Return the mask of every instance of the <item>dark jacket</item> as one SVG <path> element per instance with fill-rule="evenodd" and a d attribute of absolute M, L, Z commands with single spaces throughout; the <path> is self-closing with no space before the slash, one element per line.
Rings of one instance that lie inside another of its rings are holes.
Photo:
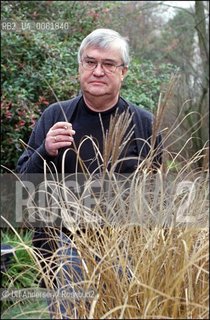
<path fill-rule="evenodd" d="M 48 131 L 56 122 L 68 120 L 70 122 L 73 114 L 81 95 L 80 95 L 70 100 L 54 103 L 45 110 L 34 128 L 28 143 L 28 147 L 21 156 L 18 161 L 17 168 L 17 173 L 43 173 L 43 157 L 47 162 L 56 161 L 56 159 L 48 154 L 45 149 L 45 138 Z M 136 106 L 130 103 L 126 102 L 128 105 L 133 116 L 133 123 L 135 124 L 134 131 L 137 142 L 138 153 L 141 154 L 141 158 L 145 159 L 148 155 L 150 151 L 150 139 L 152 135 L 152 131 L 153 115 L 144 109 Z M 161 163 L 161 136 L 157 135 L 155 146 L 157 150 L 153 160 L 153 166 L 159 167 Z"/>
<path fill-rule="evenodd" d="M 45 137 L 50 128 L 57 122 L 62 121 L 66 121 L 67 118 L 69 122 L 71 122 L 71 118 L 76 108 L 81 95 L 80 95 L 70 100 L 54 103 L 45 110 L 34 128 L 28 143 L 28 146 L 19 159 L 17 166 L 17 172 L 21 174 L 39 173 L 43 173 L 43 158 L 48 162 L 52 161 L 56 164 L 56 157 L 52 157 L 45 151 Z M 150 151 L 150 140 L 152 133 L 153 114 L 143 109 L 125 101 L 130 109 L 131 114 L 133 114 L 133 124 L 135 124 L 134 130 L 135 138 L 137 138 L 137 146 L 138 152 L 141 156 L 142 159 L 146 158 Z M 33 245 L 38 249 L 39 253 L 46 259 L 50 257 L 57 247 L 51 234 L 48 235 L 49 229 L 40 227 L 42 228 L 35 228 L 33 240 Z M 153 160 L 153 164 L 155 167 L 159 167 L 161 163 L 161 138 L 158 134 L 156 141 L 157 152 Z M 44 262 L 41 262 L 44 271 L 46 267 Z M 41 286 L 45 286 L 44 282 L 42 281 Z M 51 266 L 53 269 L 53 260 Z M 63 230 L 63 232 L 67 232 L 67 230 Z"/>

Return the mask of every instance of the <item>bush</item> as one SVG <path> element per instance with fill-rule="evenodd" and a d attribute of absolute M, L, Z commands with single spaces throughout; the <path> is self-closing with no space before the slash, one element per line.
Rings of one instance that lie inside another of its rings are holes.
<path fill-rule="evenodd" d="M 7 270 L 2 272 L 1 283 L 1 288 L 4 289 L 12 288 L 13 289 L 19 289 L 37 287 L 38 272 L 35 268 L 34 262 L 29 251 L 32 247 L 32 232 L 26 229 L 22 229 L 16 230 L 14 234 L 13 231 L 9 229 L 7 230 L 5 229 L 1 234 L 1 239 L 2 243 L 6 244 L 10 244 L 11 246 L 15 248 L 15 253 L 10 265 L 8 266 Z M 10 301 L 2 301 L 1 309 L 2 313 L 13 303 Z"/>
<path fill-rule="evenodd" d="M 2 164 L 9 169 L 14 170 L 18 159 L 23 150 L 20 139 L 27 143 L 35 120 L 39 117 L 44 108 L 57 100 L 66 100 L 79 93 L 79 85 L 77 77 L 77 50 L 83 38 L 94 29 L 98 27 L 109 27 L 106 23 L 106 14 L 110 11 L 108 2 L 69 2 L 43 1 L 39 2 L 15 1 L 4 1 L 2 8 L 2 20 L 11 19 L 18 22 L 23 20 L 36 21 L 56 21 L 59 11 L 59 21 L 69 21 L 69 30 L 65 32 L 61 30 L 57 32 L 36 32 L 30 31 L 10 32 L 2 31 L 2 116 L 1 120 L 2 130 L 2 142 L 1 146 Z M 167 82 L 174 69 L 172 65 L 162 65 L 157 67 L 149 61 L 140 61 L 134 58 L 122 89 L 122 94 L 124 98 L 138 105 L 142 105 L 151 110 L 155 109 L 162 83 Z"/>
<path fill-rule="evenodd" d="M 31 21 L 37 20 L 46 21 L 56 19 L 59 11 L 59 18 L 69 22 L 71 31 L 65 32 L 31 32 L 27 31 L 15 32 L 2 31 L 2 106 L 1 121 L 2 129 L 1 133 L 2 139 L 1 149 L 2 157 L 2 164 L 8 168 L 14 171 L 18 159 L 23 150 L 19 139 L 21 139 L 27 142 L 31 132 L 34 121 L 39 117 L 44 108 L 57 99 L 62 100 L 70 98 L 78 93 L 77 68 L 77 62 L 76 58 L 77 50 L 84 34 L 89 33 L 97 24 L 97 20 L 93 17 L 91 9 L 84 17 L 84 10 L 87 10 L 83 3 L 76 2 L 72 3 L 60 2 L 36 1 L 29 3 L 26 1 L 4 1 L 2 8 L 2 16 L 4 20 L 11 19 L 16 22 L 27 19 Z M 78 16 L 83 17 L 78 23 Z"/>
<path fill-rule="evenodd" d="M 122 95 L 128 100 L 136 104 L 137 105 L 141 105 L 153 112 L 157 106 L 160 93 L 164 91 L 166 84 L 168 84 L 172 74 L 176 72 L 176 66 L 171 64 L 165 64 L 163 63 L 157 66 L 149 60 L 144 60 L 140 61 L 137 59 L 135 57 L 131 63 L 126 79 L 122 87 Z"/>

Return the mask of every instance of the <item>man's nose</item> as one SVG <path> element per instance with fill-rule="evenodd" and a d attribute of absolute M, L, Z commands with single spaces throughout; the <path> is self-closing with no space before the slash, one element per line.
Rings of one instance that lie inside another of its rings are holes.
<path fill-rule="evenodd" d="M 105 73 L 103 68 L 101 64 L 102 63 L 98 63 L 96 67 L 93 71 L 93 74 L 96 75 L 104 75 Z"/>

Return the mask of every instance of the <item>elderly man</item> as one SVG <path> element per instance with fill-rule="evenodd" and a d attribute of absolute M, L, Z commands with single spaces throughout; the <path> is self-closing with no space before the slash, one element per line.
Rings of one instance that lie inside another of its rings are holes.
<path fill-rule="evenodd" d="M 58 172 L 61 172 L 62 157 L 66 148 L 70 148 L 65 161 L 65 173 L 75 173 L 76 160 L 75 145 L 77 149 L 81 142 L 86 136 L 93 137 L 103 155 L 103 132 L 107 132 L 109 128 L 110 117 L 117 113 L 121 114 L 128 109 L 131 113 L 132 121 L 128 130 L 134 125 L 134 131 L 126 148 L 126 158 L 132 157 L 134 159 L 125 161 L 120 168 L 121 172 L 129 173 L 135 170 L 140 158 L 145 160 L 150 150 L 150 144 L 145 142 L 149 142 L 152 134 L 152 114 L 124 100 L 120 95 L 120 89 L 124 78 L 128 70 L 129 60 L 129 49 L 126 40 L 113 30 L 105 29 L 97 29 L 87 36 L 82 42 L 78 54 L 79 72 L 79 76 L 82 94 L 70 100 L 55 103 L 47 108 L 43 113 L 36 125 L 29 140 L 27 149 L 19 159 L 17 167 L 17 171 L 21 173 L 25 172 L 30 173 L 42 173 L 44 163 L 43 158 L 48 163 L 54 162 Z M 93 172 L 98 167 L 98 162 L 93 160 L 96 156 L 90 140 L 86 140 L 82 145 L 80 152 L 80 158 L 84 161 L 89 172 Z M 158 152 L 154 158 L 153 164 L 160 165 L 162 153 Z"/>
<path fill-rule="evenodd" d="M 18 161 L 17 168 L 18 173 L 43 173 L 46 164 L 53 170 L 72 174 L 83 171 L 82 166 L 78 159 L 78 153 L 87 170 L 91 173 L 100 173 L 102 159 L 96 156 L 96 145 L 102 156 L 104 149 L 104 139 L 110 128 L 110 118 L 129 112 L 129 122 L 124 136 L 129 137 L 124 144 L 119 157 L 122 161 L 114 168 L 116 172 L 129 174 L 135 171 L 142 160 L 146 159 L 151 150 L 152 123 L 153 117 L 151 113 L 124 100 L 120 95 L 121 86 L 128 70 L 129 62 L 129 49 L 127 41 L 117 32 L 109 29 L 96 29 L 83 40 L 78 52 L 79 76 L 81 92 L 78 96 L 70 100 L 54 103 L 43 112 L 30 137 L 27 148 Z M 70 261 L 79 278 L 82 279 L 81 262 L 76 249 L 69 244 L 68 250 L 64 253 L 70 256 Z M 34 237 L 34 244 L 43 250 L 50 251 L 45 242 L 47 235 L 41 231 L 37 230 Z M 156 151 L 152 160 L 152 167 L 158 168 L 161 163 L 160 135 L 157 135 L 155 145 Z M 109 162 L 106 169 L 111 169 Z M 62 309 L 65 316 L 66 308 Z M 78 281 L 75 276 L 73 281 Z M 66 282 L 70 281 L 68 276 Z"/>

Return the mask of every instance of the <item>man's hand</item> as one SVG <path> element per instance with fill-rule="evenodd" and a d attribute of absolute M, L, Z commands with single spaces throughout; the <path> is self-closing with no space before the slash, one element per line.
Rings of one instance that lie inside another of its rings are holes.
<path fill-rule="evenodd" d="M 72 128 L 72 124 L 65 122 L 57 122 L 56 124 L 51 127 L 46 136 L 45 143 L 45 148 L 48 154 L 52 156 L 56 156 L 58 153 L 58 149 L 65 147 L 69 147 L 72 144 L 73 140 L 73 136 L 75 132 Z"/>

